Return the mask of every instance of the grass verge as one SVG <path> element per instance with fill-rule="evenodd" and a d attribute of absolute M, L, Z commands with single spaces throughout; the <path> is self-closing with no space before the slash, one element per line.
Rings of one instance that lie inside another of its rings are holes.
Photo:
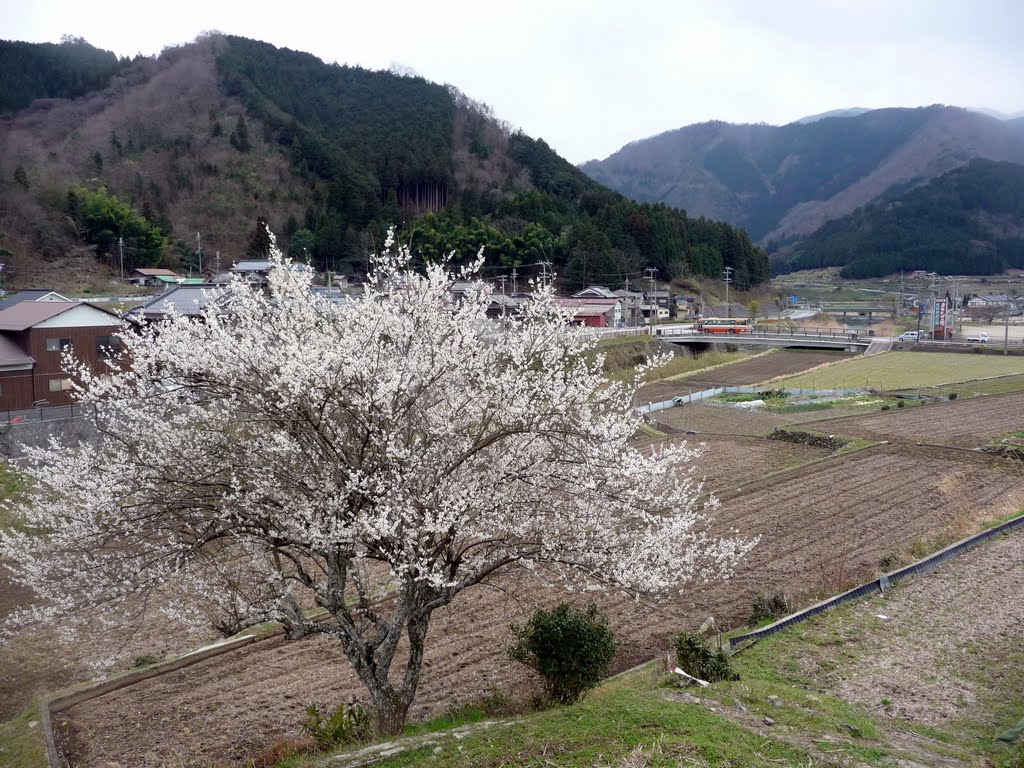
<path fill-rule="evenodd" d="M 659 687 L 663 677 L 655 663 L 637 671 L 614 679 L 594 691 L 577 705 L 546 710 L 479 730 L 460 733 L 460 739 L 439 734 L 434 744 L 411 749 L 374 765 L 396 768 L 403 766 L 608 766 L 641 765 L 651 768 L 683 765 L 752 768 L 768 765 L 809 766 L 822 764 L 806 750 L 772 739 L 763 732 L 749 730 L 704 707 L 666 698 L 676 693 Z M 294 765 L 329 765 L 328 760 L 307 759 Z"/>
<path fill-rule="evenodd" d="M 38 707 L 32 706 L 14 718 L 0 725 L 0 764 L 6 768 L 40 768 L 47 765 L 45 742 L 39 719 Z"/>

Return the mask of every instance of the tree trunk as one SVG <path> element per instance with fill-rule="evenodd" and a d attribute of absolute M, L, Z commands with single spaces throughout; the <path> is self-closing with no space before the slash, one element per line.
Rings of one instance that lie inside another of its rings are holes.
<path fill-rule="evenodd" d="M 381 737 L 395 736 L 401 734 L 404 728 L 408 711 L 408 704 L 403 704 L 403 697 L 389 685 L 383 690 L 371 691 L 371 695 L 375 712 L 376 722 L 376 736 Z"/>

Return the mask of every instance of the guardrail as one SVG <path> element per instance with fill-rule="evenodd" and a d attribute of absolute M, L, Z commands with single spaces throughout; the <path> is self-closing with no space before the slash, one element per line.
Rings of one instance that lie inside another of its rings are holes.
<path fill-rule="evenodd" d="M 745 642 L 758 640 L 770 636 L 841 604 L 888 589 L 895 582 L 930 571 L 942 564 L 991 539 L 1024 527 L 1024 514 L 985 531 L 957 542 L 915 563 L 879 577 L 879 578 L 804 609 L 762 628 L 746 634 L 730 638 L 730 648 L 735 648 Z"/>

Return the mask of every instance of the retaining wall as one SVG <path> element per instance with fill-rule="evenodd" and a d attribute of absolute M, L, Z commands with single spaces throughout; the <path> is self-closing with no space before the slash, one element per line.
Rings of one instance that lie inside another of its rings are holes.
<path fill-rule="evenodd" d="M 988 540 L 1024 527 L 1024 514 L 988 530 L 957 542 L 915 563 L 882 576 L 872 581 L 841 594 L 818 603 L 753 632 L 730 638 L 730 647 L 734 648 L 749 641 L 755 641 L 772 635 L 841 604 L 883 591 L 898 581 L 930 571 L 947 561 L 956 557 Z"/>

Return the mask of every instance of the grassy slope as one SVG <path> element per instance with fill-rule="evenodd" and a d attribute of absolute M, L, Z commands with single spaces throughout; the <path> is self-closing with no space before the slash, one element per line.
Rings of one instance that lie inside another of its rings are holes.
<path fill-rule="evenodd" d="M 803 749 L 776 742 L 721 718 L 703 707 L 690 706 L 666 699 L 658 684 L 664 676 L 652 665 L 614 680 L 593 692 L 580 704 L 543 711 L 484 730 L 476 731 L 458 739 L 438 734 L 438 746 L 428 745 L 377 764 L 381 766 L 540 766 L 641 765 L 650 767 L 683 765 L 752 768 L 770 765 L 818 765 Z"/>
<path fill-rule="evenodd" d="M 778 388 L 807 388 L 826 389 L 868 387 L 890 390 L 923 387 L 930 387 L 1012 374 L 1024 374 L 1024 357 L 980 355 L 968 355 L 948 353 L 891 352 L 869 357 L 860 357 L 823 367 L 807 373 L 772 382 Z"/>
<path fill-rule="evenodd" d="M 0 723 L 0 764 L 6 768 L 40 768 L 47 765 L 46 750 L 42 732 L 39 722 L 37 709 L 33 706 L 6 723 Z"/>

